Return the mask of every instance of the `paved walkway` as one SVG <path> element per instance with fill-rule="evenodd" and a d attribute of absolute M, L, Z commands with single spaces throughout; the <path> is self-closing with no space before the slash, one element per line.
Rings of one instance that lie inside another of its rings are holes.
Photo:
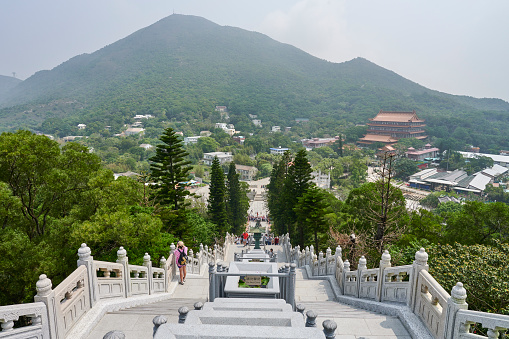
<path fill-rule="evenodd" d="M 319 315 L 317 319 L 317 326 L 321 327 L 324 320 L 329 319 L 334 320 L 338 325 L 336 333 L 336 339 L 410 339 L 411 337 L 397 317 L 387 316 L 367 311 L 336 302 L 331 288 L 327 280 L 309 280 L 304 269 L 298 268 L 297 272 L 296 287 L 296 302 L 304 305 L 306 310 L 313 310 Z M 193 310 L 193 304 L 198 301 L 205 302 L 208 296 L 208 272 L 201 275 L 188 275 L 184 285 L 177 285 L 175 291 L 170 299 L 155 303 L 109 313 L 105 315 L 86 339 L 102 339 L 107 332 L 113 330 L 120 330 L 124 332 L 127 339 L 151 339 L 153 330 L 152 319 L 158 315 L 165 315 L 169 323 L 178 323 L 178 307 L 185 306 Z M 287 261 L 281 246 L 267 246 L 277 252 L 279 265 Z M 225 261 L 233 261 L 233 253 L 247 249 L 242 245 L 233 245 Z"/>

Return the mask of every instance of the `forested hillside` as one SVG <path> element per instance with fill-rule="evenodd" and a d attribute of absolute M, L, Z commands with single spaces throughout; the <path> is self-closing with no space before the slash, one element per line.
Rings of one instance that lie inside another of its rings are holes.
<path fill-rule="evenodd" d="M 17 85 L 22 81 L 18 79 L 13 77 L 5 76 L 0 75 L 0 102 L 6 97 L 8 92 L 13 88 L 17 86 Z"/>
<path fill-rule="evenodd" d="M 4 108 L 0 110 L 0 130 L 9 130 L 21 127 L 41 129 L 41 124 L 48 118 L 61 119 L 70 124 L 100 122 L 117 130 L 135 114 L 153 114 L 157 119 L 190 123 L 197 121 L 209 121 L 215 105 L 228 105 L 231 119 L 239 130 L 245 131 L 251 126 L 247 114 L 255 114 L 267 125 L 293 126 L 295 118 L 309 118 L 317 123 L 317 129 L 343 123 L 364 123 L 380 110 L 416 110 L 421 118 L 427 119 L 430 135 L 440 138 L 466 138 L 465 142 L 480 146 L 484 151 L 509 147 L 506 136 L 509 131 L 509 103 L 495 99 L 478 99 L 450 95 L 430 90 L 361 58 L 338 64 L 318 59 L 292 46 L 280 43 L 262 34 L 231 27 L 220 26 L 202 18 L 182 15 L 172 15 L 159 21 L 93 53 L 76 56 L 50 71 L 40 71 L 8 92 L 9 96 L 0 101 Z"/>

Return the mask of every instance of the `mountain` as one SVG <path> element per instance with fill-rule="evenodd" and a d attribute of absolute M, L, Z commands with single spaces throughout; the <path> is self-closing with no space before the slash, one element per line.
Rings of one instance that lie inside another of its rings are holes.
<path fill-rule="evenodd" d="M 0 102 L 1 102 L 8 96 L 8 92 L 22 82 L 22 80 L 13 77 L 5 76 L 0 75 Z"/>
<path fill-rule="evenodd" d="M 458 126 L 477 132 L 497 126 L 500 130 L 489 138 L 503 138 L 500 134 L 509 129 L 508 125 L 509 103 L 496 99 L 479 99 L 442 93 L 428 89 L 360 57 L 344 63 L 331 63 L 312 56 L 290 45 L 280 43 L 262 34 L 231 27 L 221 26 L 199 17 L 179 15 L 171 15 L 91 54 L 78 55 L 49 71 L 40 71 L 11 89 L 1 102 L 4 108 L 0 110 L 0 129 L 4 130 L 21 126 L 36 127 L 49 118 L 62 118 L 74 122 L 88 123 L 99 120 L 109 125 L 119 125 L 135 114 L 147 113 L 177 121 L 190 118 L 201 120 L 217 105 L 226 105 L 234 116 L 245 121 L 248 114 L 257 114 L 264 122 L 288 126 L 296 118 L 329 117 L 354 123 L 364 123 L 380 110 L 415 110 L 433 126 L 452 125 L 436 134 L 451 135 Z"/>

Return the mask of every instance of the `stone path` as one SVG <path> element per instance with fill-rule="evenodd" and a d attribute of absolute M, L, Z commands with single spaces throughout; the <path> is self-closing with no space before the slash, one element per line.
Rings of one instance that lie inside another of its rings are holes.
<path fill-rule="evenodd" d="M 397 317 L 387 316 L 359 309 L 334 301 L 334 295 L 327 280 L 308 280 L 305 270 L 298 268 L 297 272 L 296 289 L 296 302 L 304 305 L 306 310 L 313 310 L 319 315 L 316 320 L 318 328 L 322 328 L 322 322 L 327 319 L 334 320 L 337 324 L 336 339 L 410 339 L 411 337 Z M 152 319 L 159 314 L 167 317 L 169 323 L 178 323 L 178 307 L 187 306 L 190 310 L 194 308 L 193 304 L 198 301 L 206 302 L 208 294 L 208 272 L 200 276 L 196 275 L 188 275 L 185 285 L 177 285 L 174 294 L 170 299 L 163 301 L 106 314 L 86 339 L 102 339 L 107 332 L 113 330 L 122 330 L 126 335 L 126 339 L 152 339 Z M 278 262 L 282 264 L 287 261 L 281 246 L 266 246 L 278 253 Z M 229 254 L 225 261 L 233 261 L 233 254 L 247 248 L 240 245 L 233 245 Z"/>

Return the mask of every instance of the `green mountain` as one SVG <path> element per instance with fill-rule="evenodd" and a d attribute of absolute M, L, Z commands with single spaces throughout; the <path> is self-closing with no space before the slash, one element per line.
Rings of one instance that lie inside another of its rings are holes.
<path fill-rule="evenodd" d="M 23 126 L 35 128 L 48 118 L 62 118 L 73 123 L 99 121 L 112 126 L 119 126 L 135 114 L 151 114 L 171 120 L 192 122 L 209 118 L 215 105 L 227 105 L 233 120 L 239 123 L 249 123 L 248 114 L 256 114 L 265 124 L 291 125 L 295 118 L 327 119 L 363 124 L 380 110 L 416 110 L 421 118 L 427 119 L 431 134 L 441 138 L 449 137 L 460 127 L 466 130 L 470 142 L 477 144 L 482 143 L 485 148 L 503 144 L 509 128 L 509 103 L 496 99 L 480 99 L 450 95 L 428 89 L 361 58 L 342 63 L 331 63 L 312 56 L 292 46 L 280 43 L 262 34 L 231 27 L 220 26 L 200 17 L 172 15 L 159 21 L 93 53 L 76 56 L 51 70 L 38 72 L 9 91 L 9 95 L 1 100 L 0 129 L 5 130 Z"/>
<path fill-rule="evenodd" d="M 16 87 L 20 82 L 21 84 L 22 80 L 12 77 L 4 76 L 0 75 L 0 102 L 4 100 L 8 95 L 9 91 Z"/>

